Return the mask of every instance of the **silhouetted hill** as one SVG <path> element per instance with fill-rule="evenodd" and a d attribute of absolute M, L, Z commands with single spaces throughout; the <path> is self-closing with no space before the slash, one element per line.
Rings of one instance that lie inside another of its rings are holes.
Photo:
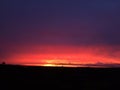
<path fill-rule="evenodd" d="M 108 89 L 106 90 L 113 88 L 119 90 L 118 87 L 120 85 L 119 80 L 120 82 L 120 68 L 83 68 L 77 68 L 59 67 L 48 67 L 30 66 L 29 66 L 11 65 L 0 65 L 0 80 L 1 86 L 4 86 L 4 88 L 8 87 L 10 84 L 10 87 L 14 88 L 16 86 L 19 88 L 24 89 L 25 87 L 30 88 L 35 88 L 39 89 L 43 88 L 56 89 L 69 89 L 67 88 L 77 89 L 75 88 L 82 90 L 99 90 Z"/>

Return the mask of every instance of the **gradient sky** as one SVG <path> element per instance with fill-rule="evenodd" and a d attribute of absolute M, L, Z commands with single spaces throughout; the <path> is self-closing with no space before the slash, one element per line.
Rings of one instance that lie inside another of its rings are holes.
<path fill-rule="evenodd" d="M 100 62 L 105 63 L 120 63 L 120 0 L 0 0 L 0 57 L 0 62 L 5 61 L 8 63 L 16 64 L 39 63 L 76 63 L 96 63 Z"/>

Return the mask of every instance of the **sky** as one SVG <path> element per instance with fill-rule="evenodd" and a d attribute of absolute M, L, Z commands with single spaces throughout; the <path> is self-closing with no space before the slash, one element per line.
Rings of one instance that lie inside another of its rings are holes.
<path fill-rule="evenodd" d="M 0 0 L 0 57 L 0 62 L 6 61 L 6 63 L 17 64 L 24 64 L 55 63 L 67 63 L 88 64 L 93 63 L 95 64 L 100 62 L 103 63 L 120 63 L 120 6 L 120 0 Z"/>

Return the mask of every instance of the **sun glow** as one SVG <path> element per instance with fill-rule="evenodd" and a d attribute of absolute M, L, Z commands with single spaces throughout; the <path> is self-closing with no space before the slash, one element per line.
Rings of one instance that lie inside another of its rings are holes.
<path fill-rule="evenodd" d="M 62 62 L 66 63 L 66 60 L 62 60 L 54 59 L 49 59 L 47 60 L 48 59 L 44 60 L 44 63 L 46 63 L 41 66 L 52 66 L 50 67 L 62 66 L 60 65 Z"/>
<path fill-rule="evenodd" d="M 50 67 L 54 67 L 58 65 L 55 65 L 56 61 L 57 60 L 44 60 L 45 62 L 46 63 L 41 66 Z"/>
<path fill-rule="evenodd" d="M 44 64 L 41 66 L 47 66 L 50 67 L 48 66 L 53 67 L 57 65 L 52 64 Z"/>

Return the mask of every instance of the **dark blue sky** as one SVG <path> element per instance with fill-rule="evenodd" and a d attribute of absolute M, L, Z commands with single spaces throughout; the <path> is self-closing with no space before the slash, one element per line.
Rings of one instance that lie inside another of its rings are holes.
<path fill-rule="evenodd" d="M 113 46 L 112 50 L 114 50 L 114 47 L 117 46 L 117 51 L 119 51 L 120 43 L 120 0 L 0 0 L 0 49 L 1 57 L 4 56 L 10 55 L 11 51 L 8 51 L 10 47 L 13 47 L 17 45 L 24 45 L 28 46 L 37 45 L 41 46 L 42 45 L 66 45 L 77 46 L 79 47 L 83 45 L 102 45 Z"/>
<path fill-rule="evenodd" d="M 0 41 L 18 43 L 22 43 L 26 42 L 31 43 L 31 41 L 35 43 L 43 42 L 48 43 L 59 43 L 63 43 L 67 42 L 70 44 L 84 44 L 88 43 L 92 44 L 96 43 L 113 44 L 120 44 L 120 35 L 119 37 L 120 29 L 120 1 L 118 0 L 73 0 L 67 1 L 69 0 L 2 0 L 1 7 L 1 12 L 0 19 L 1 25 L 0 29 L 1 35 L 0 35 L 2 40 Z"/>

